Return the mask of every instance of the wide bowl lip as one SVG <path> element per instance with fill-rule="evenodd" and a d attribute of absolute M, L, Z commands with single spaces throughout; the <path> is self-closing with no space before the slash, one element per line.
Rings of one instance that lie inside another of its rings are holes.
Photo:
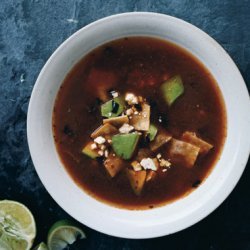
<path fill-rule="evenodd" d="M 243 83 L 245 83 L 241 74 L 239 70 L 234 62 L 225 50 L 211 37 L 206 33 L 197 27 L 181 19 L 171 16 L 163 14 L 152 12 L 126 12 L 124 13 L 117 14 L 102 18 L 87 25 L 77 31 L 73 34 L 60 45 L 53 53 L 47 61 L 40 72 L 33 89 L 32 92 L 28 108 L 27 121 L 27 135 L 29 148 L 31 156 L 33 162 L 38 175 L 43 184 L 45 188 L 52 197 L 60 207 L 64 209 L 70 215 L 77 220 L 79 220 L 76 215 L 72 214 L 72 212 L 63 205 L 63 201 L 58 200 L 54 193 L 50 192 L 46 186 L 46 182 L 44 178 L 40 175 L 39 171 L 36 166 L 36 161 L 33 150 L 32 146 L 31 126 L 31 116 L 32 104 L 34 101 L 34 94 L 37 90 L 37 88 L 42 76 L 50 63 L 66 45 L 76 38 L 80 33 L 92 28 L 92 27 L 108 20 L 112 20 L 112 19 L 137 16 L 137 15 L 150 17 L 151 16 L 157 17 L 157 16 L 166 18 L 171 19 L 176 22 L 188 26 L 195 31 L 200 33 L 213 43 L 215 47 L 225 54 L 230 62 L 232 67 L 237 71 L 238 75 Z M 225 187 L 223 195 L 218 199 L 216 201 L 212 207 L 203 211 L 190 222 L 183 226 L 176 226 L 175 230 L 167 233 L 168 234 L 172 234 L 179 231 L 183 230 L 195 224 L 204 218 L 215 210 L 225 200 L 235 187 L 243 173 L 248 160 L 250 148 L 250 141 L 248 141 L 248 150 L 245 151 L 244 160 L 242 160 L 242 164 L 237 174 L 232 181 L 230 186 Z M 112 231 L 112 232 L 107 231 L 102 225 L 102 227 L 96 224 L 84 221 L 80 221 L 83 223 L 93 229 L 106 234 L 118 237 L 138 239 L 152 238 L 156 237 L 165 236 L 166 232 L 162 231 L 161 233 L 157 232 L 157 233 L 152 232 L 151 235 L 146 234 L 144 235 L 139 234 L 132 237 L 128 237 L 125 234 Z M 244 84 L 245 91 L 248 93 L 247 89 L 246 84 Z M 250 108 L 248 107 L 248 108 L 250 112 Z"/>

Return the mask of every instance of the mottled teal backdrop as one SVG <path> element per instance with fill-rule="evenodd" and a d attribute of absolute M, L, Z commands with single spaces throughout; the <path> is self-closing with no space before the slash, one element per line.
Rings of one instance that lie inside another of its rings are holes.
<path fill-rule="evenodd" d="M 126 0 L 122 1 L 114 0 L 57 0 L 0 0 L 0 199 L 14 199 L 25 203 L 33 212 L 37 222 L 38 233 L 36 243 L 45 239 L 49 227 L 56 220 L 69 217 L 52 199 L 43 186 L 38 177 L 33 166 L 28 149 L 26 134 L 26 122 L 27 108 L 32 89 L 39 72 L 49 57 L 58 46 L 75 31 L 95 20 L 113 14 L 132 11 L 149 11 L 163 13 L 181 18 L 199 27 L 218 41 L 228 52 L 235 61 L 250 88 L 250 0 L 244 0 L 140 0 Z M 180 249 L 201 250 L 234 249 L 241 250 L 250 249 L 250 164 L 245 172 L 239 183 L 228 199 L 213 213 L 202 221 L 188 229 L 170 236 L 148 240 L 129 240 L 112 237 L 99 233 L 83 226 L 88 238 L 69 249 L 108 250 L 117 250 Z"/>

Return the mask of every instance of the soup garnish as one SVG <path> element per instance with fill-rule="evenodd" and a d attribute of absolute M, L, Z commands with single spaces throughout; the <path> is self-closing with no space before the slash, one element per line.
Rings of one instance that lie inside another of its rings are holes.
<path fill-rule="evenodd" d="M 94 160 L 100 158 L 109 176 L 113 179 L 120 171 L 124 170 L 130 183 L 132 189 L 136 195 L 140 195 L 145 185 L 156 177 L 159 171 L 165 173 L 169 168 L 174 167 L 174 163 L 178 163 L 185 167 L 189 168 L 193 167 L 198 156 L 208 153 L 214 146 L 200 138 L 193 132 L 189 131 L 185 131 L 182 135 L 180 140 L 173 138 L 171 134 L 164 128 L 159 128 L 150 121 L 151 111 L 150 105 L 148 104 L 147 99 L 142 96 L 138 96 L 131 92 L 123 94 L 112 89 L 113 98 L 100 105 L 100 114 L 103 118 L 103 123 L 90 135 L 91 139 L 82 149 L 82 153 Z M 181 76 L 175 76 L 162 83 L 160 87 L 161 93 L 164 98 L 166 105 L 171 106 L 184 92 L 184 87 L 182 81 Z M 159 149 L 169 143 L 169 147 L 164 156 L 160 153 Z"/>

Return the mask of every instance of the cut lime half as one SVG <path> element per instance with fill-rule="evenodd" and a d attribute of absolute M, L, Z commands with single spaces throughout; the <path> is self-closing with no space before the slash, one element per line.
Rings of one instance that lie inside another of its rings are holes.
<path fill-rule="evenodd" d="M 48 248 L 44 242 L 41 242 L 40 244 L 36 246 L 33 250 L 48 250 Z"/>
<path fill-rule="evenodd" d="M 36 227 L 35 222 L 33 216 L 27 207 L 20 203 L 15 201 L 6 200 L 2 200 L 0 203 L 0 249 L 10 250 L 14 249 L 23 250 L 27 250 L 31 248 L 34 239 L 36 234 Z"/>
<path fill-rule="evenodd" d="M 62 220 L 57 222 L 50 228 L 48 235 L 48 239 L 47 244 L 49 249 L 52 250 L 60 250 L 64 249 L 67 245 L 73 244 L 77 239 L 81 239 L 86 238 L 85 234 L 76 224 L 71 222 L 71 221 L 66 220 Z"/>

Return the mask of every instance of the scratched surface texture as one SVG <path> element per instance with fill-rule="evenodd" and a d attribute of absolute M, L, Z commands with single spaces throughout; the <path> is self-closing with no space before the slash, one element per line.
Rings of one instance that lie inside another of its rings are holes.
<path fill-rule="evenodd" d="M 26 122 L 27 108 L 32 89 L 39 72 L 49 57 L 58 46 L 75 31 L 93 21 L 112 14 L 131 11 L 150 11 L 164 13 L 181 18 L 197 26 L 202 29 L 214 38 L 225 48 L 235 61 L 250 88 L 250 0 L 167 0 L 126 0 L 122 1 L 114 0 L 103 1 L 99 0 L 0 0 L 0 6 L 0 199 L 13 199 L 25 203 L 32 211 L 36 219 L 38 231 L 36 243 L 46 239 L 47 232 L 52 223 L 60 218 L 70 218 L 52 199 L 43 186 L 36 173 L 31 160 L 27 144 L 26 131 Z M 107 250 L 118 249 L 124 250 L 175 249 L 185 249 L 189 250 L 250 249 L 250 168 L 249 163 L 239 183 L 228 199 L 214 212 L 202 221 L 188 229 L 170 236 L 147 240 L 129 240 L 112 237 L 102 234 L 84 226 L 82 226 L 88 236 L 87 240 L 78 242 L 69 249 Z"/>

